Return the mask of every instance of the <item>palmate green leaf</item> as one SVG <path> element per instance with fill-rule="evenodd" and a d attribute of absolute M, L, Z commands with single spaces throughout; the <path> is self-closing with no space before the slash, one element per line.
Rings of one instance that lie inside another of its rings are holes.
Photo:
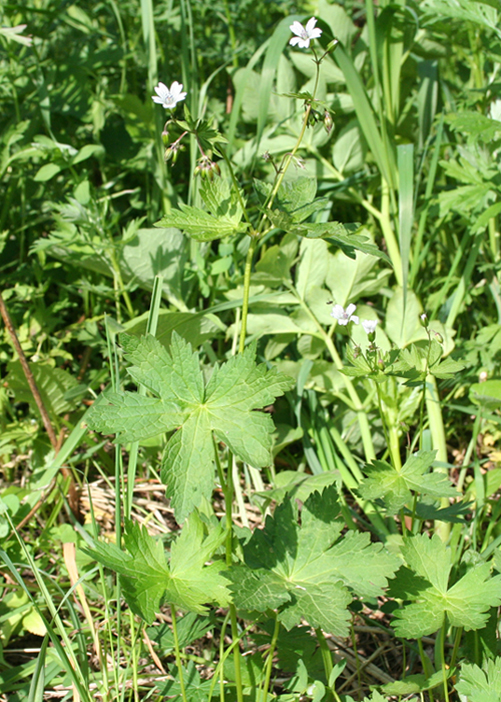
<path fill-rule="evenodd" d="M 255 362 L 255 344 L 215 369 L 209 381 L 205 384 L 197 355 L 193 353 L 189 344 L 173 332 L 169 351 L 153 337 L 121 337 L 127 360 L 134 365 L 127 370 L 134 381 L 158 396 L 154 398 L 135 393 L 113 394 L 107 395 L 110 404 L 101 403 L 94 411 L 89 413 L 87 423 L 90 428 L 107 433 L 118 433 L 117 441 L 121 443 L 143 439 L 161 432 L 177 429 L 167 443 L 163 457 L 161 474 L 178 520 L 182 521 L 200 502 L 203 496 L 210 499 L 213 487 L 214 465 L 213 436 L 227 445 L 238 458 L 256 467 L 264 467 L 271 463 L 272 436 L 274 425 L 269 414 L 254 411 L 272 403 L 295 383 L 293 379 Z"/>
<path fill-rule="evenodd" d="M 436 534 L 431 538 L 425 535 L 418 535 L 406 539 L 401 552 L 412 573 L 404 568 L 397 575 L 392 584 L 391 590 L 395 596 L 413 601 L 395 613 L 396 620 L 393 625 L 398 636 L 416 638 L 436 632 L 442 625 L 446 615 L 450 625 L 468 630 L 477 630 L 484 626 L 489 616 L 489 609 L 501 605 L 501 576 L 490 577 L 490 563 L 482 563 L 471 568 L 459 581 L 448 589 L 448 583 L 451 570 L 451 550 L 445 546 Z"/>
<path fill-rule="evenodd" d="M 207 603 L 215 603 L 221 606 L 227 606 L 230 600 L 228 581 L 222 573 L 227 566 L 221 561 L 205 565 L 225 538 L 225 533 L 220 527 L 214 528 L 205 538 L 204 529 L 198 514 L 194 512 L 187 521 L 181 533 L 172 546 L 169 566 L 161 541 L 153 539 L 145 528 L 126 519 L 125 523 L 124 544 L 126 551 L 121 550 L 114 544 L 97 543 L 88 553 L 96 560 L 121 575 L 121 582 L 124 596 L 132 611 L 140 616 L 148 623 L 152 623 L 163 599 L 181 609 L 199 613 L 205 613 Z"/>
<path fill-rule="evenodd" d="M 340 518 L 335 486 L 330 486 L 321 493 L 313 492 L 305 502 L 299 519 L 296 503 L 289 496 L 276 509 L 273 517 L 268 517 L 264 529 L 255 531 L 249 541 L 243 545 L 244 563 L 231 569 L 229 576 L 232 580 L 235 604 L 242 609 L 262 611 L 278 608 L 280 620 L 288 630 L 305 618 L 309 624 L 340 635 L 346 635 L 349 617 L 347 607 L 353 597 L 349 590 L 362 597 L 374 597 L 380 595 L 400 563 L 396 557 L 385 552 L 381 544 L 371 544 L 369 534 L 351 533 L 340 539 L 344 524 Z"/>
<path fill-rule="evenodd" d="M 488 659 L 481 668 L 474 664 L 469 664 L 465 663 L 461 667 L 460 679 L 456 686 L 457 693 L 467 698 L 468 702 L 498 702 L 501 697 L 501 658 L 498 657 L 492 660 Z"/>
<path fill-rule="evenodd" d="M 408 459 L 401 469 L 397 470 L 385 461 L 375 460 L 368 466 L 366 471 L 367 477 L 358 488 L 362 497 L 367 500 L 373 500 L 382 499 L 389 514 L 395 514 L 405 505 L 411 501 L 413 492 L 436 498 L 458 496 L 457 492 L 453 487 L 445 474 L 429 472 L 436 455 L 436 451 L 419 451 Z"/>

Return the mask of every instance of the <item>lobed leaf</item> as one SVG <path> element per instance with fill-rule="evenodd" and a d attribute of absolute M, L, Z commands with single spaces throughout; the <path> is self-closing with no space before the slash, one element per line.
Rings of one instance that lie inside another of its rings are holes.
<path fill-rule="evenodd" d="M 338 518 L 339 510 L 335 487 L 330 486 L 321 493 L 313 492 L 304 503 L 299 523 L 297 508 L 289 496 L 277 507 L 273 516 L 267 518 L 264 529 L 255 530 L 250 540 L 242 545 L 245 563 L 230 571 L 236 605 L 244 609 L 251 608 L 261 611 L 279 608 L 279 620 L 289 629 L 305 618 L 310 625 L 321 627 L 329 632 L 344 635 L 347 630 L 349 615 L 347 608 L 352 598 L 349 590 L 360 596 L 379 596 L 400 564 L 399 559 L 385 552 L 381 544 L 371 544 L 368 534 L 350 534 L 341 539 L 344 522 Z"/>
<path fill-rule="evenodd" d="M 182 521 L 201 501 L 203 497 L 210 498 L 213 486 L 214 437 L 223 442 L 242 460 L 256 467 L 263 467 L 271 463 L 274 425 L 269 414 L 255 411 L 271 403 L 294 384 L 293 379 L 263 365 L 256 365 L 255 358 L 256 348 L 255 344 L 214 370 L 206 385 L 197 356 L 183 339 L 173 332 L 168 351 L 152 336 L 138 338 L 122 335 L 121 340 L 127 360 L 134 364 L 128 370 L 130 377 L 159 397 L 146 397 L 137 393 L 107 394 L 108 404 L 102 403 L 89 413 L 88 424 L 90 428 L 109 433 L 118 433 L 117 441 L 124 442 L 140 440 L 163 432 L 176 430 L 167 442 L 162 461 L 161 474 L 178 520 Z"/>

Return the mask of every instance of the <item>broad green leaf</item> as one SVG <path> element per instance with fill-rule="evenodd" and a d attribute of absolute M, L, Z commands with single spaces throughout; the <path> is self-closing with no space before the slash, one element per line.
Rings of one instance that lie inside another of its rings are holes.
<path fill-rule="evenodd" d="M 122 252 L 123 260 L 134 279 L 147 289 L 151 289 L 156 275 L 162 275 L 164 292 L 178 300 L 182 300 L 182 273 L 186 260 L 187 240 L 177 228 L 140 228 L 132 239 L 128 240 Z"/>
<path fill-rule="evenodd" d="M 54 163 L 49 163 L 42 166 L 35 175 L 34 178 L 35 181 L 43 182 L 47 182 L 51 179 L 61 171 L 61 167 Z"/>
<path fill-rule="evenodd" d="M 352 598 L 348 588 L 360 597 L 372 597 L 380 595 L 400 563 L 399 559 L 385 552 L 381 544 L 371 544 L 369 534 L 350 533 L 340 539 L 344 523 L 340 518 L 335 486 L 330 486 L 321 493 L 313 492 L 305 502 L 299 517 L 295 501 L 288 496 L 276 509 L 273 517 L 267 517 L 264 530 L 255 530 L 251 538 L 243 547 L 245 565 L 241 565 L 231 570 L 235 602 L 239 608 L 262 610 L 279 608 L 279 619 L 289 630 L 305 618 L 311 626 L 318 626 L 332 633 L 346 633 L 349 616 L 347 607 Z"/>
<path fill-rule="evenodd" d="M 221 324 L 215 315 L 202 313 L 178 312 L 160 309 L 158 318 L 156 337 L 167 348 L 170 344 L 171 338 L 174 331 L 194 347 L 198 348 L 204 341 L 214 338 L 221 329 Z M 146 334 L 149 316 L 148 312 L 123 324 L 127 333 L 137 336 Z"/>
<path fill-rule="evenodd" d="M 254 411 L 270 404 L 293 385 L 293 380 L 273 369 L 268 370 L 265 364 L 255 365 L 255 344 L 215 369 L 206 384 L 196 355 L 188 344 L 173 332 L 169 349 L 165 349 L 158 340 L 150 336 L 139 338 L 122 335 L 121 340 L 126 353 L 126 359 L 134 365 L 127 371 L 136 382 L 158 397 L 148 397 L 137 393 L 107 394 L 108 405 L 103 403 L 90 413 L 87 422 L 90 428 L 108 433 L 119 433 L 117 440 L 121 443 L 143 439 L 167 431 L 177 429 L 167 443 L 162 462 L 162 479 L 167 485 L 167 495 L 172 498 L 172 505 L 180 522 L 198 505 L 203 497 L 210 499 L 213 487 L 214 453 L 213 437 L 225 443 L 238 458 L 256 467 L 264 467 L 271 463 L 273 423 L 268 414 Z"/>
<path fill-rule="evenodd" d="M 171 546 L 170 571 L 170 578 L 166 586 L 166 596 L 169 602 L 176 604 L 182 609 L 197 612 L 204 612 L 206 608 L 202 606 L 209 602 L 215 602 L 222 606 L 227 606 L 230 601 L 229 584 L 227 578 L 221 573 L 226 567 L 222 561 L 217 561 L 209 565 L 205 565 L 225 539 L 225 531 L 220 527 L 211 527 L 209 534 L 205 537 L 204 526 L 197 512 L 193 512 L 186 522 L 179 536 Z"/>
<path fill-rule="evenodd" d="M 404 294 L 402 288 L 397 288 L 394 292 L 388 304 L 386 319 L 386 331 L 389 337 L 395 344 L 398 348 L 402 349 L 406 346 L 421 339 L 427 339 L 426 332 L 420 322 L 419 316 L 422 311 L 418 298 L 413 291 L 407 291 L 406 299 L 404 305 Z"/>
<path fill-rule="evenodd" d="M 448 584 L 451 568 L 451 550 L 445 546 L 436 534 L 431 538 L 423 534 L 406 539 L 402 548 L 402 554 L 407 564 L 413 572 L 401 569 L 392 584 L 393 595 L 413 601 L 401 610 L 395 612 L 396 619 L 393 625 L 398 636 L 416 638 L 436 632 L 442 625 L 446 616 L 451 625 L 469 630 L 477 630 L 484 626 L 489 616 L 489 609 L 501 605 L 501 576 L 490 577 L 490 564 L 485 562 L 474 566 L 449 589 Z"/>
<path fill-rule="evenodd" d="M 193 612 L 189 612 L 182 617 L 177 618 L 177 632 L 180 649 L 184 648 L 198 639 L 201 639 L 211 628 L 210 618 Z M 147 633 L 150 639 L 159 645 L 163 653 L 173 650 L 175 646 L 173 633 L 171 627 L 167 623 L 147 628 Z"/>
<path fill-rule="evenodd" d="M 328 269 L 325 280 L 326 287 L 330 289 L 334 301 L 344 307 L 350 302 L 362 296 L 374 295 L 386 284 L 387 272 L 376 276 L 375 268 L 377 261 L 376 257 L 362 253 L 357 254 L 356 259 L 349 258 L 341 251 L 337 251 L 334 255 L 329 257 L 328 264 Z"/>
<path fill-rule="evenodd" d="M 243 213 L 240 201 L 231 183 L 227 180 L 221 177 L 211 179 L 206 179 L 202 184 L 200 190 L 200 194 L 204 203 L 209 211 L 216 217 L 227 217 L 236 225 L 241 221 Z"/>
<path fill-rule="evenodd" d="M 205 211 L 199 208 L 190 206 L 180 203 L 178 210 L 173 209 L 158 222 L 155 226 L 166 227 L 177 227 L 193 238 L 199 241 L 210 241 L 237 233 L 244 232 L 247 227 L 246 223 L 235 223 L 233 219 L 225 216 L 216 217 Z"/>
<path fill-rule="evenodd" d="M 456 691 L 470 702 L 498 702 L 501 697 L 501 657 L 486 660 L 481 668 L 474 664 L 464 663 L 461 667 L 460 679 L 456 686 Z"/>
<path fill-rule="evenodd" d="M 364 167 L 367 149 L 367 145 L 359 125 L 358 120 L 350 120 L 346 126 L 342 128 L 336 138 L 332 153 L 333 157 L 333 162 L 338 171 L 344 175 L 357 171 Z"/>
<path fill-rule="evenodd" d="M 146 529 L 138 524 L 127 521 L 124 536 L 124 543 L 127 551 L 122 551 L 114 544 L 110 543 L 96 542 L 94 547 L 88 552 L 94 559 L 123 576 L 121 580 L 124 596 L 132 611 L 151 624 L 160 608 L 160 602 L 164 595 L 167 582 L 170 576 L 163 545 L 161 541 L 153 539 L 148 533 Z"/>
<path fill-rule="evenodd" d="M 132 611 L 140 616 L 148 623 L 152 623 L 163 599 L 181 609 L 199 613 L 206 612 L 206 603 L 215 603 L 221 606 L 228 606 L 229 600 L 228 580 L 220 573 L 227 567 L 220 561 L 205 565 L 226 537 L 221 527 L 214 528 L 206 538 L 203 526 L 197 514 L 193 513 L 187 521 L 181 533 L 171 547 L 171 558 L 168 566 L 162 542 L 151 537 L 145 528 L 126 519 L 124 538 L 125 552 L 115 545 L 98 542 L 88 553 L 102 564 L 120 574 L 124 596 Z"/>
<path fill-rule="evenodd" d="M 408 675 L 403 680 L 385 684 L 382 689 L 385 693 L 396 696 L 407 695 L 424 691 L 443 685 L 443 673 L 441 669 L 428 678 L 423 674 Z M 453 670 L 447 670 L 447 676 L 449 677 L 453 674 Z"/>
<path fill-rule="evenodd" d="M 459 496 L 459 494 L 453 487 L 445 473 L 429 472 L 435 458 L 436 451 L 419 451 L 408 459 L 401 469 L 397 470 L 387 462 L 375 459 L 367 468 L 366 473 L 367 477 L 358 488 L 362 497 L 367 500 L 383 499 L 387 510 L 389 514 L 395 514 L 405 505 L 411 501 L 413 492 L 437 498 Z"/>
<path fill-rule="evenodd" d="M 209 212 L 180 202 L 179 209 L 173 209 L 154 226 L 167 227 L 177 227 L 193 238 L 200 241 L 210 241 L 237 233 L 245 232 L 249 224 L 242 222 L 243 210 L 236 195 L 231 189 L 231 185 L 219 177 L 212 180 L 205 180 L 200 193 Z"/>
<path fill-rule="evenodd" d="M 202 680 L 198 671 L 193 661 L 189 661 L 187 668 L 183 668 L 184 692 L 188 702 L 206 702 L 209 698 L 209 694 L 213 685 L 213 680 Z M 177 702 L 183 699 L 182 691 L 179 681 L 179 675 L 176 669 L 171 677 L 172 678 L 163 683 L 156 681 L 156 687 L 160 693 L 160 699 L 168 699 Z"/>
<path fill-rule="evenodd" d="M 501 380 L 495 379 L 491 379 L 484 382 L 471 384 L 469 391 L 469 396 L 472 402 L 486 409 L 492 410 L 501 408 Z"/>
<path fill-rule="evenodd" d="M 67 398 L 67 393 L 77 387 L 79 381 L 68 372 L 59 368 L 55 368 L 45 363 L 28 363 L 32 372 L 43 402 L 46 408 L 53 419 L 75 409 L 76 401 Z M 19 361 L 15 361 L 8 364 L 8 373 L 5 380 L 8 386 L 15 396 L 17 402 L 28 402 L 37 413 L 38 409 Z"/>
<path fill-rule="evenodd" d="M 86 422 L 88 427 L 99 431 L 105 434 L 121 433 L 116 439 L 116 443 L 125 443 L 147 439 L 162 433 L 174 430 L 182 423 L 184 415 L 173 401 L 166 402 L 161 399 L 142 396 L 136 393 L 128 392 L 122 394 L 107 391 L 104 395 L 107 402 L 102 404 L 87 415 Z"/>
<path fill-rule="evenodd" d="M 290 226 L 301 223 L 315 212 L 324 208 L 329 201 L 325 198 L 316 198 L 317 183 L 315 178 L 305 176 L 301 176 L 290 181 L 281 184 L 273 202 L 273 209 L 266 212 L 272 221 L 277 222 L 276 226 L 282 229 L 280 222 L 286 223 Z M 255 180 L 255 186 L 264 204 L 272 191 L 271 185 L 261 181 Z"/>

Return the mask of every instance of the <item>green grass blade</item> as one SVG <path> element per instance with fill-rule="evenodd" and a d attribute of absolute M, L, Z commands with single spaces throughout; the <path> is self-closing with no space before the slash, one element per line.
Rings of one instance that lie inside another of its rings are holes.
<path fill-rule="evenodd" d="M 148 81 L 148 89 L 152 90 L 158 79 L 157 58 L 154 19 L 153 4 L 152 0 L 141 0 L 141 14 L 143 37 L 146 49 L 147 57 Z"/>
<path fill-rule="evenodd" d="M 404 307 L 405 307 L 409 267 L 412 228 L 414 217 L 413 197 L 414 185 L 414 144 L 402 144 L 397 147 L 397 152 L 399 179 L 399 243 L 401 258 L 403 287 L 404 291 Z"/>
<path fill-rule="evenodd" d="M 46 662 L 45 662 L 47 647 L 49 639 L 48 635 L 46 635 L 43 640 L 38 657 L 37 656 L 35 671 L 31 680 L 28 698 L 28 702 L 43 702 L 44 697 L 45 677 L 45 668 Z"/>
<path fill-rule="evenodd" d="M 359 73 L 355 67 L 352 60 L 341 45 L 338 45 L 334 54 L 334 58 L 344 75 L 348 90 L 352 98 L 356 114 L 361 128 L 381 174 L 384 180 L 389 184 L 390 188 L 394 189 L 396 168 L 395 157 L 391 146 L 386 149 L 376 120 L 373 107 L 369 99 Z"/>
<path fill-rule="evenodd" d="M 146 333 L 154 336 L 156 334 L 158 319 L 162 296 L 162 292 L 163 276 L 157 275 L 154 280 L 150 309 L 147 324 Z M 132 442 L 129 455 L 127 482 L 127 498 L 124 511 L 127 518 L 130 518 L 133 498 L 137 465 L 139 442 Z M 142 385 L 139 389 L 139 394 L 146 395 L 146 390 Z"/>
<path fill-rule="evenodd" d="M 269 42 L 263 64 L 259 89 L 259 107 L 257 123 L 256 146 L 256 155 L 257 155 L 261 138 L 266 124 L 274 77 L 275 77 L 281 55 L 291 36 L 290 25 L 296 16 L 284 18 L 277 26 Z"/>
<path fill-rule="evenodd" d="M 435 140 L 435 146 L 429 168 L 424 200 L 424 207 L 420 215 L 418 229 L 413 250 L 412 264 L 409 279 L 409 287 L 413 290 L 415 281 L 420 265 L 426 256 L 427 248 L 423 249 L 422 243 L 428 214 L 431 203 L 431 198 L 435 181 L 442 143 L 444 120 L 443 113 L 438 124 Z"/>
<path fill-rule="evenodd" d="M 241 86 L 236 92 L 233 103 L 227 135 L 228 143 L 226 150 L 229 156 L 233 149 L 233 144 L 235 137 L 237 125 L 239 120 L 243 101 L 246 83 L 254 67 L 258 62 L 270 43 L 270 39 L 268 39 L 254 54 L 249 61 L 245 69 L 244 79 L 241 82 Z"/>

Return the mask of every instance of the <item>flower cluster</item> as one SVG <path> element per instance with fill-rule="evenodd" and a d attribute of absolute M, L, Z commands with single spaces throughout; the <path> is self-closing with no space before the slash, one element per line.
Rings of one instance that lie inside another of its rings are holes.
<path fill-rule="evenodd" d="M 330 316 L 337 320 L 339 325 L 346 326 L 351 322 L 359 325 L 359 317 L 354 314 L 357 306 L 352 303 L 350 303 L 345 310 L 340 304 L 334 305 Z M 378 322 L 377 320 L 362 320 L 361 324 L 368 336 L 374 335 Z"/>

